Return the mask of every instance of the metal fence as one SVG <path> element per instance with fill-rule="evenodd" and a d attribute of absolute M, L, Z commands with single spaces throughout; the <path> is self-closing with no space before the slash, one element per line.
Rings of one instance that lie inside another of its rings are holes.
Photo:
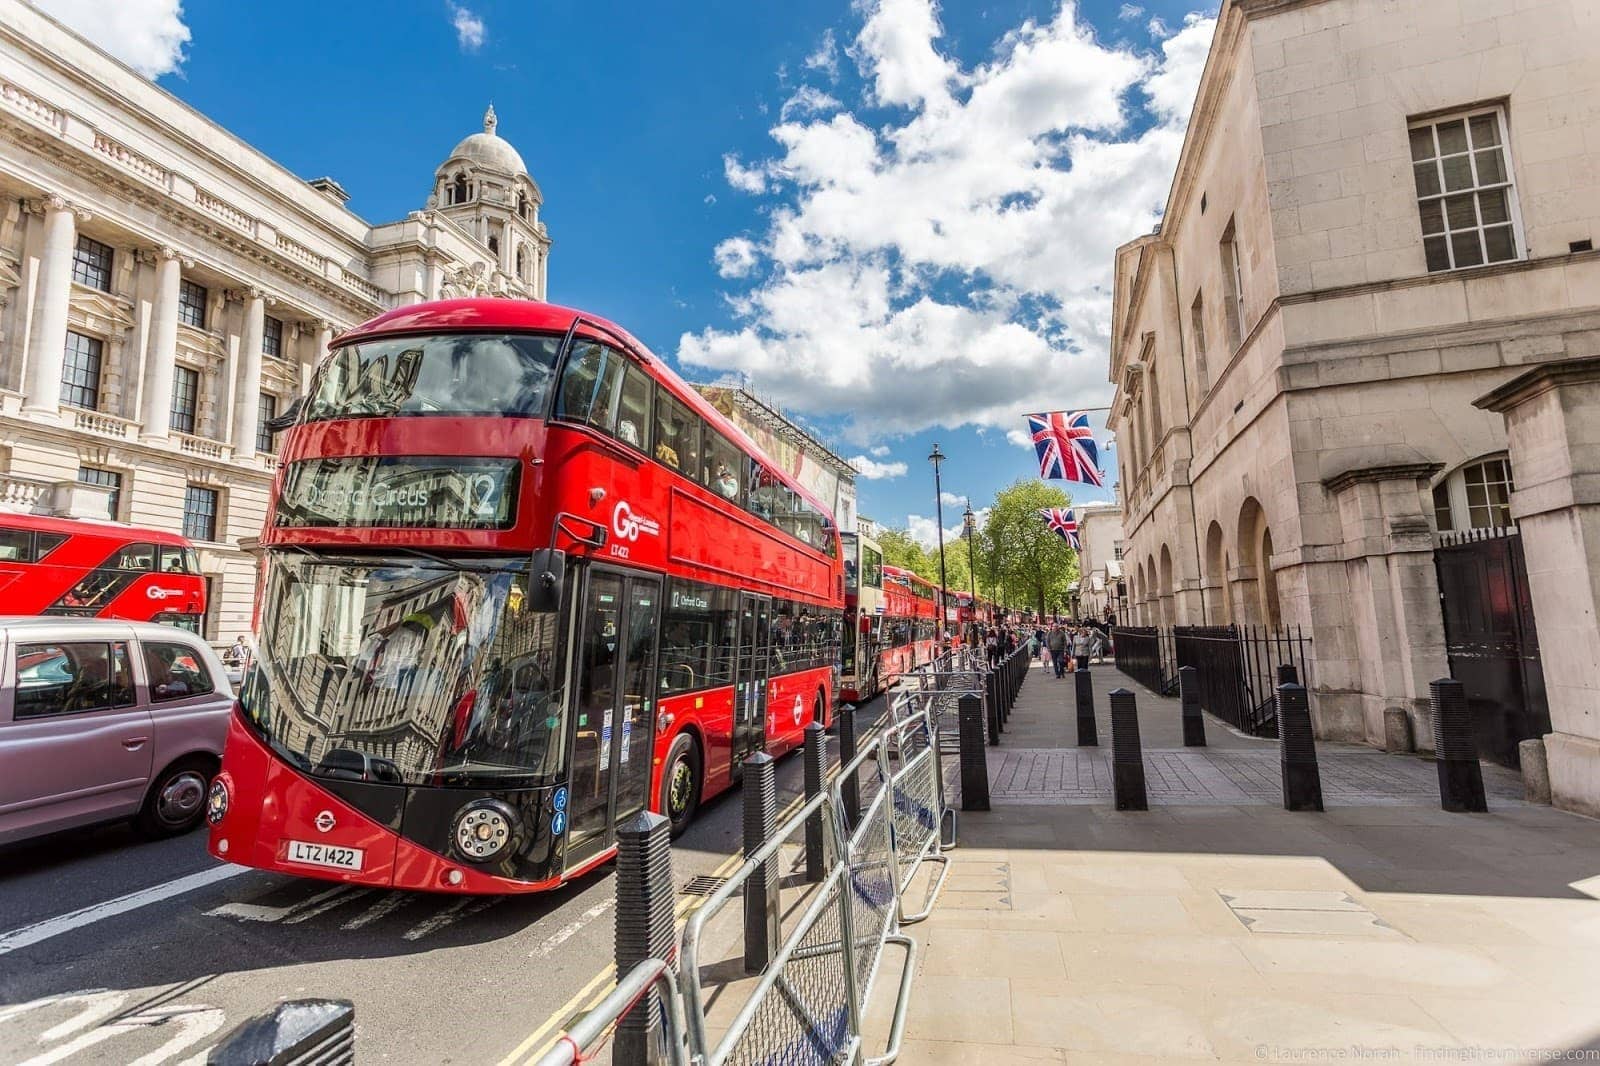
<path fill-rule="evenodd" d="M 1275 629 L 1249 625 L 1218 627 L 1176 627 L 1172 632 L 1177 666 L 1196 666 L 1202 709 L 1242 731 L 1260 737 L 1277 737 L 1275 691 L 1281 667 L 1292 666 L 1300 683 L 1311 688 L 1309 649 L 1310 640 L 1299 626 Z"/>
<path fill-rule="evenodd" d="M 1164 632 L 1154 627 L 1117 627 L 1112 632 L 1115 663 L 1118 669 L 1151 690 L 1166 695 L 1177 694 L 1177 663 L 1172 631 Z"/>

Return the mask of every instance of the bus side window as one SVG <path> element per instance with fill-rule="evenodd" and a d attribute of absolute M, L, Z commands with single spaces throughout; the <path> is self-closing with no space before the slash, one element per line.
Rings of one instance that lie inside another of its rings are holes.
<path fill-rule="evenodd" d="M 32 544 L 32 534 L 26 530 L 0 529 L 0 562 L 30 562 L 34 560 Z"/>
<path fill-rule="evenodd" d="M 597 343 L 586 341 L 576 341 L 568 358 L 560 386 L 555 413 L 557 417 L 588 422 L 605 361 L 605 347 Z"/>
<path fill-rule="evenodd" d="M 593 395 L 593 402 L 588 414 L 589 425 L 609 434 L 613 432 L 616 425 L 619 389 L 625 360 L 620 354 L 608 348 L 603 348 L 603 363 Z"/>
<path fill-rule="evenodd" d="M 686 425 L 689 419 L 688 413 L 666 388 L 660 388 L 657 392 L 654 413 L 654 458 L 671 469 L 683 470 Z"/>
<path fill-rule="evenodd" d="M 159 570 L 168 573 L 181 573 L 186 571 L 181 547 L 164 545 L 160 547 L 160 559 Z"/>
<path fill-rule="evenodd" d="M 122 570 L 148 572 L 155 569 L 156 557 L 156 545 L 145 543 L 126 545 L 119 551 L 115 568 Z"/>
<path fill-rule="evenodd" d="M 616 435 L 623 443 L 649 454 L 651 379 L 640 367 L 628 362 L 623 377 L 616 428 Z"/>
<path fill-rule="evenodd" d="M 741 478 L 745 468 L 745 455 L 720 434 L 708 430 L 706 435 L 707 467 L 710 473 L 705 483 L 712 491 L 726 499 L 742 505 L 744 500 L 744 487 Z"/>

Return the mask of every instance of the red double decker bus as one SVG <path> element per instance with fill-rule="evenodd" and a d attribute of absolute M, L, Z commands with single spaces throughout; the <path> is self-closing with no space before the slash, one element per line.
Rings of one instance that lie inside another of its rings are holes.
<path fill-rule="evenodd" d="M 878 674 L 883 688 L 891 687 L 900 675 L 931 660 L 936 653 L 936 586 L 911 571 L 887 565 L 882 568 L 884 611 L 881 622 L 882 639 L 880 645 Z"/>
<path fill-rule="evenodd" d="M 195 550 L 183 536 L 104 521 L 0 513 L 0 604 L 6 614 L 94 617 L 167 623 L 199 633 L 206 608 L 206 589 Z"/>
<path fill-rule="evenodd" d="M 839 538 L 830 514 L 639 342 L 610 322 L 553 305 L 479 298 L 411 306 L 382 316 L 337 339 L 287 433 L 266 525 L 258 642 L 208 808 L 211 853 L 235 863 L 317 877 L 411 889 L 493 893 L 548 889 L 612 857 L 617 825 L 648 806 L 682 829 L 702 800 L 737 783 L 745 756 L 798 746 L 806 723 L 831 720 L 841 630 L 843 582 Z"/>

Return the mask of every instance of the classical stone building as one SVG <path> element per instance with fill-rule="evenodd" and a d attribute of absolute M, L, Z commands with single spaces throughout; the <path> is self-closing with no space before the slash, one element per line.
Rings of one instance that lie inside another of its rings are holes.
<path fill-rule="evenodd" d="M 1079 529 L 1080 549 L 1078 553 L 1079 574 L 1074 610 L 1079 617 L 1104 618 L 1109 609 L 1122 622 L 1126 604 L 1126 588 L 1122 562 L 1124 544 L 1123 517 L 1119 485 L 1118 500 L 1111 502 L 1077 504 L 1074 509 Z"/>
<path fill-rule="evenodd" d="M 1112 362 L 1133 614 L 1144 624 L 1250 623 L 1303 625 L 1312 639 L 1313 710 L 1320 735 L 1379 743 L 1402 711 L 1420 747 L 1432 746 L 1428 682 L 1453 672 L 1468 683 L 1481 746 L 1514 759 L 1518 734 L 1545 738 L 1557 803 L 1600 812 L 1600 640 L 1595 621 L 1593 505 L 1594 385 L 1554 367 L 1600 352 L 1600 70 L 1600 7 L 1588 0 L 1225 0 L 1160 228 L 1116 253 Z M 1533 366 L 1555 375 L 1487 396 Z"/>
<path fill-rule="evenodd" d="M 304 181 L 67 29 L 26 5 L 0 2 L 0 508 L 82 513 L 86 496 L 104 517 L 186 533 L 197 543 L 212 593 L 205 635 L 223 641 L 249 628 L 255 566 L 237 543 L 259 534 L 276 459 L 264 421 L 285 410 L 336 333 L 395 305 L 447 296 L 490 293 L 544 299 L 550 240 L 539 216 L 542 194 L 515 149 L 498 135 L 492 107 L 479 131 L 460 141 L 418 196 L 427 206 L 397 221 L 374 225 L 345 208 L 346 192 L 331 177 Z"/>

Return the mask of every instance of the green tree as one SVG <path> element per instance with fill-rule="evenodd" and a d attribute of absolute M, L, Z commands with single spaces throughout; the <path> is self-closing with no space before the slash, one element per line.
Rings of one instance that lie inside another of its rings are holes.
<path fill-rule="evenodd" d="M 1071 506 L 1070 496 L 1059 488 L 1036 481 L 1020 480 L 998 492 L 983 531 L 989 550 L 980 568 L 1001 591 L 1001 602 L 1009 606 L 1026 606 L 1045 616 L 1049 607 L 1066 602 L 1068 586 L 1078 578 L 1078 558 L 1057 533 L 1051 530 L 1039 511 L 1046 508 Z"/>
<path fill-rule="evenodd" d="M 903 529 L 888 529 L 881 532 L 877 539 L 882 550 L 885 564 L 908 570 L 937 583 L 937 553 L 929 553 Z"/>

